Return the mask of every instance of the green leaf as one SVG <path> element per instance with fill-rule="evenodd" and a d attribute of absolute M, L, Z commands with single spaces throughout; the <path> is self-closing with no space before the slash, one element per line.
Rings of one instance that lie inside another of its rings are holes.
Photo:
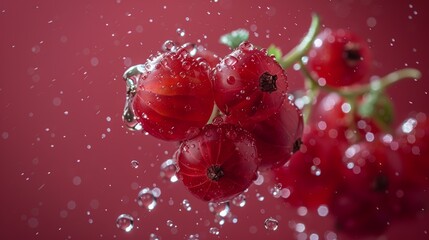
<path fill-rule="evenodd" d="M 249 36 L 249 32 L 247 30 L 243 29 L 238 29 L 236 30 L 231 32 L 220 37 L 220 43 L 224 44 L 228 46 L 232 49 L 233 49 L 237 48 L 240 44 L 241 43 L 248 40 Z"/>
<path fill-rule="evenodd" d="M 282 56 L 282 52 L 280 48 L 279 48 L 274 45 L 270 45 L 267 50 L 267 52 L 268 56 L 272 56 L 273 55 L 278 62 L 281 61 Z"/>
<path fill-rule="evenodd" d="M 365 118 L 369 118 L 375 121 L 376 123 L 381 129 L 386 130 L 390 129 L 393 123 L 394 117 L 394 109 L 392 101 L 389 98 L 381 89 L 377 91 L 371 91 L 365 95 L 362 102 L 359 106 L 358 112 L 360 116 Z"/>

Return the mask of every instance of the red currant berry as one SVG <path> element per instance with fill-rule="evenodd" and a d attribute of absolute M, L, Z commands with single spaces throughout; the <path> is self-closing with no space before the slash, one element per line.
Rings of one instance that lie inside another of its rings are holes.
<path fill-rule="evenodd" d="M 346 134 L 345 137 L 351 140 L 358 139 L 364 139 L 367 137 L 372 137 L 376 134 L 382 132 L 381 128 L 370 118 L 364 118 L 360 116 L 352 109 L 352 105 L 337 93 L 330 93 L 321 99 L 315 108 L 312 120 L 319 122 L 323 121 L 327 129 L 336 129 L 338 130 L 343 129 L 342 133 Z M 360 101 L 356 104 L 359 105 Z"/>
<path fill-rule="evenodd" d="M 129 93 L 130 101 L 138 122 L 140 122 L 144 130 L 153 136 L 165 140 L 182 140 L 190 137 L 190 133 L 206 124 L 211 115 L 214 103 L 211 82 L 208 75 L 210 70 L 206 62 L 201 62 L 190 56 L 190 54 L 185 48 L 175 48 L 174 51 L 168 51 L 148 60 L 144 66 L 141 66 L 135 75 L 127 76 L 127 82 L 131 82 L 132 89 Z"/>
<path fill-rule="evenodd" d="M 290 101 L 286 101 L 280 109 L 280 111 L 274 114 L 266 120 L 256 123 L 251 132 L 255 138 L 259 156 L 261 159 L 261 163 L 259 170 L 263 171 L 268 169 L 280 167 L 286 163 L 294 152 L 298 151 L 302 142 L 301 140 L 303 129 L 303 119 L 301 111 Z"/>
<path fill-rule="evenodd" d="M 370 50 L 366 42 L 352 32 L 342 29 L 335 30 L 325 29 L 317 37 L 309 53 L 308 65 L 312 72 L 317 75 L 320 84 L 324 84 L 335 87 L 352 85 L 361 81 L 368 75 L 371 64 Z"/>
<path fill-rule="evenodd" d="M 304 206 L 308 208 L 316 208 L 323 204 L 328 204 L 333 193 L 340 179 L 338 169 L 341 165 L 342 155 L 347 143 L 334 138 L 330 137 L 327 131 L 322 131 L 315 126 L 311 127 L 307 126 L 304 131 L 303 142 L 299 151 L 293 154 L 284 167 L 274 170 L 274 181 L 281 184 L 283 188 L 287 189 L 290 194 L 285 200 L 293 206 Z"/>
<path fill-rule="evenodd" d="M 340 181 L 335 191 L 335 194 L 330 205 L 331 212 L 336 219 L 338 230 L 354 235 L 378 235 L 384 232 L 387 228 L 393 216 L 393 212 L 389 205 L 394 201 L 392 193 L 396 193 L 398 189 L 402 189 L 404 179 L 402 162 L 397 152 L 377 139 L 372 142 L 368 142 L 364 141 L 350 146 L 345 152 L 343 160 L 343 166 L 339 168 L 339 172 L 342 176 L 342 181 Z"/>
<path fill-rule="evenodd" d="M 216 54 L 202 46 L 187 42 L 189 43 L 182 44 L 181 48 L 186 49 L 189 53 L 189 55 L 197 59 L 200 58 L 204 59 L 212 69 L 213 68 L 221 61 L 221 58 Z M 168 40 L 162 45 L 162 50 L 167 52 L 170 51 L 177 51 L 177 49 L 180 45 L 170 40 Z"/>
<path fill-rule="evenodd" d="M 415 178 L 420 178 L 424 181 L 429 182 L 429 135 L 429 119 L 425 113 L 418 113 L 413 116 L 407 119 L 401 124 L 397 130 L 397 139 L 399 146 L 399 150 L 409 170 L 408 173 L 409 176 Z"/>
<path fill-rule="evenodd" d="M 217 201 L 215 202 L 227 201 L 246 190 L 256 178 L 257 174 L 257 170 L 260 163 L 257 153 L 254 140 L 250 133 L 243 129 L 235 125 L 225 124 L 216 125 L 208 124 L 202 130 L 199 135 L 194 138 L 184 141 L 179 148 L 176 155 L 178 166 L 178 177 L 195 197 L 207 201 Z"/>
<path fill-rule="evenodd" d="M 286 92 L 288 84 L 286 75 L 281 66 L 277 63 L 273 57 L 267 56 L 265 51 L 256 49 L 248 42 L 242 42 L 239 47 L 221 61 L 214 70 L 214 93 L 215 101 L 220 110 L 229 117 L 231 122 L 256 122 L 266 119 L 273 114 L 280 108 L 287 96 Z"/>

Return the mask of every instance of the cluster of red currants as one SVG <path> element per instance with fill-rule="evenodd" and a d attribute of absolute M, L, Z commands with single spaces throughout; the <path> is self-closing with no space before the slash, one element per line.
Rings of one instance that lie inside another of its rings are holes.
<path fill-rule="evenodd" d="M 124 118 L 136 124 L 140 124 L 142 129 L 151 135 L 164 140 L 180 141 L 180 145 L 175 155 L 179 178 L 195 196 L 206 201 L 227 201 L 246 190 L 257 177 L 257 172 L 284 165 L 293 152 L 299 148 L 303 125 L 301 112 L 287 97 L 287 78 L 284 70 L 273 57 L 268 56 L 265 50 L 255 48 L 250 42 L 242 42 L 239 46 L 223 59 L 218 58 L 215 54 L 191 44 L 178 45 L 168 40 L 163 46 L 164 51 L 155 57 L 149 59 L 146 64 L 130 68 L 124 75 L 128 82 L 128 100 Z"/>
<path fill-rule="evenodd" d="M 327 29 L 318 34 L 318 18 L 314 18 L 309 33 L 300 45 L 283 57 L 279 48 L 260 49 L 248 42 L 247 37 L 234 39 L 234 33 L 228 43 L 232 50 L 224 59 L 202 47 L 189 43 L 180 45 L 170 41 L 165 42 L 160 53 L 149 58 L 146 63 L 129 68 L 124 75 L 127 85 L 127 99 L 123 117 L 126 124 L 130 129 L 143 131 L 157 138 L 181 143 L 174 155 L 178 171 L 177 176 L 194 196 L 205 201 L 218 202 L 228 201 L 248 189 L 260 172 L 271 176 L 274 183 L 281 187 L 283 198 L 292 206 L 304 206 L 311 210 L 324 205 L 336 219 L 338 230 L 357 235 L 378 234 L 383 232 L 394 219 L 417 216 L 424 213 L 428 198 L 429 178 L 428 143 L 429 121 L 424 113 L 418 113 L 403 122 L 396 131 L 390 131 L 392 127 L 393 107 L 384 90 L 399 79 L 419 77 L 419 71 L 411 69 L 404 69 L 367 83 L 371 65 L 371 54 L 366 42 L 351 32 L 341 29 L 335 31 Z M 302 95 L 289 93 L 286 72 L 293 65 L 304 74 L 306 92 Z"/>
<path fill-rule="evenodd" d="M 376 79 L 369 83 L 365 83 L 371 67 L 371 54 L 366 43 L 353 33 L 342 29 L 336 30 L 326 29 L 317 36 L 308 52 L 306 62 L 299 65 L 310 86 L 309 93 L 303 98 L 313 97 L 310 104 L 304 107 L 310 109 L 302 139 L 303 143 L 299 151 L 295 153 L 285 165 L 275 170 L 274 181 L 287 191 L 284 196 L 288 204 L 315 209 L 325 205 L 335 218 L 337 230 L 356 236 L 375 235 L 383 233 L 393 221 L 406 218 L 423 216 L 429 202 L 429 121 L 425 113 L 413 113 L 395 130 L 393 124 L 393 106 L 384 90 L 391 84 L 401 79 L 418 77 L 418 70 L 408 69 L 395 72 L 381 79 Z M 303 99 L 298 96 L 297 100 Z"/>

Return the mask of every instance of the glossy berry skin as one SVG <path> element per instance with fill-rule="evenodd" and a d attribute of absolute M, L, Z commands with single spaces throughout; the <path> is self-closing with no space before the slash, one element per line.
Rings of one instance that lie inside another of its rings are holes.
<path fill-rule="evenodd" d="M 263 121 L 256 123 L 252 128 L 251 132 L 255 138 L 259 156 L 261 159 L 261 164 L 259 168 L 260 171 L 264 171 L 283 166 L 289 159 L 293 153 L 299 150 L 302 141 L 301 139 L 303 131 L 303 119 L 301 111 L 290 101 L 285 101 L 279 111 Z"/>
<path fill-rule="evenodd" d="M 309 53 L 308 65 L 310 70 L 319 78 L 317 79 L 324 78 L 324 84 L 334 87 L 347 86 L 352 85 L 361 81 L 368 75 L 371 65 L 371 60 L 370 51 L 366 42 L 355 34 L 344 29 L 330 30 L 332 29 L 324 29 L 317 37 Z"/>
<path fill-rule="evenodd" d="M 178 177 L 194 196 L 202 200 L 207 201 L 220 202 L 229 200 L 241 193 L 250 186 L 252 182 L 256 179 L 258 167 L 260 163 L 253 137 L 245 130 L 235 125 L 225 124 L 215 125 L 208 123 L 196 137 L 182 142 L 176 153 L 176 157 L 179 169 L 177 173 Z"/>
<path fill-rule="evenodd" d="M 267 56 L 265 51 L 256 49 L 248 42 L 242 42 L 238 48 L 228 55 L 218 64 L 213 73 L 213 84 L 215 101 L 221 112 L 227 115 L 230 122 L 257 122 L 266 119 L 273 114 L 280 108 L 287 96 L 286 92 L 288 84 L 286 75 L 281 66 L 277 63 L 273 57 Z"/>
<path fill-rule="evenodd" d="M 179 47 L 188 51 L 190 56 L 196 58 L 196 59 L 201 58 L 208 63 L 208 65 L 212 68 L 216 67 L 216 66 L 221 60 L 221 58 L 216 54 L 203 46 L 188 42 L 181 45 L 178 43 L 171 40 L 168 40 L 163 44 L 162 49 L 165 52 L 172 51 L 176 51 Z"/>
<path fill-rule="evenodd" d="M 285 200 L 293 206 L 297 207 L 304 206 L 311 209 L 314 209 L 323 204 L 326 205 L 328 204 L 340 179 L 338 169 L 341 165 L 343 151 L 346 147 L 348 143 L 343 140 L 339 140 L 335 137 L 330 137 L 328 131 L 323 131 L 314 126 L 308 126 L 304 129 L 303 142 L 299 151 L 293 154 L 287 163 L 282 167 L 274 170 L 274 181 L 290 192 L 290 194 Z"/>
<path fill-rule="evenodd" d="M 134 91 L 132 106 L 138 121 L 142 124 L 143 130 L 147 132 L 153 136 L 163 140 L 183 140 L 189 138 L 195 130 L 205 125 L 210 117 L 213 108 L 214 102 L 209 74 L 210 69 L 207 62 L 195 60 L 185 48 L 175 48 L 174 50 L 165 52 L 151 59 L 145 64 L 141 73 L 136 81 L 136 87 Z"/>

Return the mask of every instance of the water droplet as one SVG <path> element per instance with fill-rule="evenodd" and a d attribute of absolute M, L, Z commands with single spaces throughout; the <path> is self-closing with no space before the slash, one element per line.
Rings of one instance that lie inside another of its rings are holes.
<path fill-rule="evenodd" d="M 224 59 L 224 63 L 228 66 L 232 66 L 235 65 L 238 61 L 238 59 L 236 57 L 232 56 L 228 56 Z"/>
<path fill-rule="evenodd" d="M 187 72 L 191 67 L 191 63 L 188 61 L 183 61 L 182 64 L 183 70 L 184 68 Z"/>
<path fill-rule="evenodd" d="M 171 220 L 167 220 L 166 223 L 167 226 L 170 227 L 174 227 L 175 226 L 173 221 Z"/>
<path fill-rule="evenodd" d="M 162 163 L 160 168 L 160 176 L 164 179 L 169 181 L 173 183 L 178 181 L 177 175 L 176 177 L 177 167 L 175 161 L 172 159 L 168 159 Z"/>
<path fill-rule="evenodd" d="M 134 131 L 139 131 L 143 129 L 141 123 L 137 121 L 137 118 L 134 113 L 134 110 L 133 110 L 131 98 L 127 98 L 123 113 L 122 118 L 123 121 L 125 125 L 129 130 Z"/>
<path fill-rule="evenodd" d="M 132 160 L 131 163 L 131 167 L 135 169 L 137 169 L 139 166 L 139 162 L 136 160 Z"/>
<path fill-rule="evenodd" d="M 282 195 L 281 194 L 282 185 L 283 184 L 279 183 L 277 184 L 270 189 L 270 192 L 273 197 L 278 198 Z"/>
<path fill-rule="evenodd" d="M 197 48 L 196 44 L 190 43 L 186 43 L 182 45 L 182 48 L 186 50 L 192 58 L 193 57 L 195 56 L 197 52 Z"/>
<path fill-rule="evenodd" d="M 244 207 L 246 204 L 246 198 L 244 194 L 241 194 L 239 195 L 234 198 L 233 198 L 232 202 L 235 206 Z"/>
<path fill-rule="evenodd" d="M 311 167 L 311 173 L 316 176 L 320 176 L 321 174 L 321 169 L 318 167 L 314 165 L 312 166 Z"/>
<path fill-rule="evenodd" d="M 257 178 L 254 182 L 255 185 L 261 185 L 264 181 L 264 176 L 258 172 Z"/>
<path fill-rule="evenodd" d="M 176 44 L 171 40 L 167 40 L 167 42 L 166 40 L 162 46 L 162 50 L 165 51 L 169 52 L 170 51 L 174 51 L 174 50 L 176 46 Z"/>
<path fill-rule="evenodd" d="M 209 230 L 209 233 L 217 236 L 220 234 L 220 230 L 219 229 L 215 227 L 211 227 Z"/>
<path fill-rule="evenodd" d="M 133 229 L 134 225 L 134 220 L 132 216 L 128 214 L 120 214 L 116 220 L 116 226 L 120 229 L 126 232 L 130 232 Z"/>
<path fill-rule="evenodd" d="M 236 81 L 235 77 L 233 76 L 229 76 L 227 79 L 227 83 L 231 85 L 234 85 Z"/>
<path fill-rule="evenodd" d="M 180 28 L 178 28 L 177 27 L 176 32 L 180 37 L 184 37 L 185 35 L 185 30 Z"/>
<path fill-rule="evenodd" d="M 182 201 L 182 205 L 185 210 L 189 212 L 190 211 L 192 210 L 191 204 L 190 204 L 189 200 L 185 199 Z"/>
<path fill-rule="evenodd" d="M 153 233 L 151 233 L 149 237 L 149 240 L 160 240 L 161 238 L 160 237 Z"/>
<path fill-rule="evenodd" d="M 157 203 L 157 198 L 155 197 L 153 191 L 148 188 L 144 188 L 138 193 L 137 202 L 139 206 L 144 207 L 149 211 L 151 211 L 156 207 Z"/>
<path fill-rule="evenodd" d="M 217 203 L 211 202 L 208 204 L 209 210 L 209 211 L 221 217 L 225 217 L 230 213 L 230 209 L 229 202 Z"/>
<path fill-rule="evenodd" d="M 278 228 L 279 223 L 278 222 L 275 218 L 269 217 L 271 218 L 267 218 L 264 222 L 265 229 L 272 231 L 276 231 Z"/>
<path fill-rule="evenodd" d="M 239 49 L 243 51 L 249 51 L 254 49 L 253 43 L 252 45 L 250 42 L 246 41 L 244 42 L 243 42 L 239 45 Z"/>

